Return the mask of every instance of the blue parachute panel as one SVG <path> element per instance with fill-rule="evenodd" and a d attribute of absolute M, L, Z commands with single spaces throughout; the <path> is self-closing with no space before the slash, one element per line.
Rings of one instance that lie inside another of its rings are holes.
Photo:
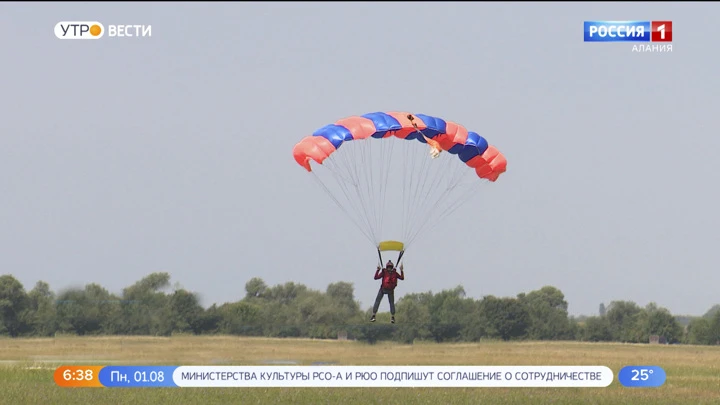
<path fill-rule="evenodd" d="M 370 137 L 377 138 L 382 138 L 389 131 L 396 131 L 401 129 L 401 124 L 393 117 L 385 113 L 379 112 L 375 112 L 362 115 L 363 118 L 366 118 L 372 121 L 377 131 Z"/>
<path fill-rule="evenodd" d="M 346 128 L 340 125 L 333 124 L 329 124 L 319 129 L 313 133 L 313 136 L 321 136 L 329 140 L 333 145 L 337 150 L 343 142 L 353 140 L 351 132 Z"/>
<path fill-rule="evenodd" d="M 468 136 L 465 145 L 462 149 L 458 154 L 459 159 L 465 163 L 477 156 L 481 154 L 486 150 L 488 146 L 487 141 L 475 132 L 468 132 Z"/>
<path fill-rule="evenodd" d="M 465 145 L 457 144 L 453 146 L 448 150 L 448 153 L 455 154 L 459 154 L 465 147 Z"/>
<path fill-rule="evenodd" d="M 446 129 L 446 122 L 439 118 L 423 114 L 415 114 L 415 116 L 421 119 L 427 128 L 422 130 L 422 132 L 425 136 L 432 139 L 438 135 L 445 133 Z M 427 143 L 423 137 L 423 136 L 416 132 L 411 134 L 405 139 L 410 140 L 415 139 L 423 143 Z"/>

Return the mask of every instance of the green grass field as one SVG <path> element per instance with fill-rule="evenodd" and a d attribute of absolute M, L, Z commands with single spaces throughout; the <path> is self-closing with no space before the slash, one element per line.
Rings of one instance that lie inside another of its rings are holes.
<path fill-rule="evenodd" d="M 424 343 L 409 345 L 385 343 L 369 345 L 351 341 L 334 341 L 224 337 L 183 337 L 161 338 L 139 337 L 104 337 L 96 338 L 65 337 L 50 339 L 0 339 L 0 404 L 204 404 L 344 404 L 592 404 L 720 404 L 720 347 L 536 342 L 513 343 L 491 342 L 472 344 L 444 344 Z M 608 388 L 271 388 L 60 388 L 53 381 L 53 370 L 61 364 L 74 364 L 257 365 L 270 361 L 294 361 L 305 364 L 321 361 L 347 365 L 606 365 L 614 371 L 615 379 Z M 659 388 L 624 388 L 617 380 L 617 372 L 625 365 L 659 365 L 667 372 L 666 384 Z"/>

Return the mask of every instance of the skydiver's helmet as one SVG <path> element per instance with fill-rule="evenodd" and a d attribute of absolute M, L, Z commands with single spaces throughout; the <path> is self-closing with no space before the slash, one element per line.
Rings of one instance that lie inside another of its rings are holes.
<path fill-rule="evenodd" d="M 389 260 L 386 265 L 386 269 L 388 270 L 392 270 L 394 266 L 391 260 Z"/>

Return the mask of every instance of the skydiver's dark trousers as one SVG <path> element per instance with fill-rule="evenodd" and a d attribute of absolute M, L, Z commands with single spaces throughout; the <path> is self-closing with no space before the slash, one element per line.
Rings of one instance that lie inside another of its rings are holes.
<path fill-rule="evenodd" d="M 388 290 L 381 287 L 378 292 L 373 308 L 373 314 L 376 314 L 379 308 L 379 306 L 382 300 L 384 295 L 387 294 L 390 307 L 390 312 L 394 317 L 395 311 L 394 294 L 394 290 Z"/>

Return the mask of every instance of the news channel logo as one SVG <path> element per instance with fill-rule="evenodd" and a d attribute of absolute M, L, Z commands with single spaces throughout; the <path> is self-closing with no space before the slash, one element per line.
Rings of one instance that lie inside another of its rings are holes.
<path fill-rule="evenodd" d="M 60 39 L 99 39 L 103 37 L 105 33 L 105 29 L 102 23 L 95 21 L 69 21 L 65 22 L 59 22 L 55 25 L 54 30 L 55 36 Z"/>
<path fill-rule="evenodd" d="M 152 25 L 126 24 L 108 24 L 107 27 L 103 24 L 97 21 L 61 21 L 56 24 L 54 28 L 54 34 L 59 39 L 81 39 L 94 40 L 102 38 L 107 35 L 109 37 L 152 37 Z"/>
<path fill-rule="evenodd" d="M 584 21 L 584 42 L 612 42 L 633 43 L 632 51 L 635 52 L 672 53 L 673 44 L 673 22 L 669 20 L 663 20 L 661 21 Z"/>

